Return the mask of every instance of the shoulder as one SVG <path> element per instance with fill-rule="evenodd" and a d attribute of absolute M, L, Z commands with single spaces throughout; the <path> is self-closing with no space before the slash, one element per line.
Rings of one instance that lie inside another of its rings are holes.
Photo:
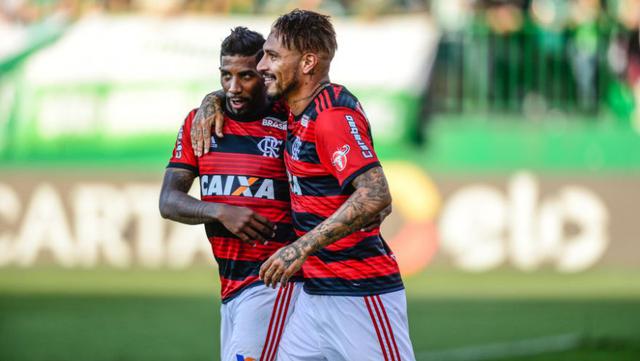
<path fill-rule="evenodd" d="M 322 122 L 348 118 L 347 116 L 352 116 L 361 113 L 361 108 L 357 98 L 343 86 L 336 84 L 332 84 L 324 89 L 315 100 L 317 115 L 316 119 Z"/>
<path fill-rule="evenodd" d="M 195 117 L 198 110 L 198 108 L 195 108 L 193 109 L 187 113 L 187 115 L 184 120 L 183 125 L 183 127 L 186 131 L 186 129 L 190 129 L 191 127 L 192 122 Z"/>
<path fill-rule="evenodd" d="M 319 103 L 320 112 L 319 113 L 336 108 L 339 108 L 344 110 L 348 109 L 357 110 L 359 106 L 359 101 L 347 88 L 341 85 L 332 83 L 332 84 L 324 89 L 316 99 Z"/>

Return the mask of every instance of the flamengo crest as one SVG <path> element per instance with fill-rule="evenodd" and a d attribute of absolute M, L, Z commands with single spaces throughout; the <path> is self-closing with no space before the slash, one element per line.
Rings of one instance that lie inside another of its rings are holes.
<path fill-rule="evenodd" d="M 265 136 L 258 144 L 258 149 L 263 153 L 262 155 L 267 157 L 278 158 L 280 154 L 280 146 L 283 142 L 283 140 L 279 140 L 272 136 Z"/>

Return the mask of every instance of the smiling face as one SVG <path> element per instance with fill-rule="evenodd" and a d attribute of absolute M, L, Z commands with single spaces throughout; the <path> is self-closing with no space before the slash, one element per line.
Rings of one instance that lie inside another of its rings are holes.
<path fill-rule="evenodd" d="M 264 55 L 256 67 L 263 77 L 267 95 L 272 98 L 276 98 L 285 97 L 299 86 L 300 80 L 300 66 L 302 55 L 298 50 L 286 48 L 279 37 L 272 31 L 269 35 L 263 47 Z"/>
<path fill-rule="evenodd" d="M 221 56 L 220 74 L 221 84 L 226 96 L 226 107 L 232 114 L 241 115 L 247 114 L 256 111 L 264 102 L 264 85 L 263 80 L 256 69 L 256 56 L 244 56 L 235 55 L 231 56 Z"/>

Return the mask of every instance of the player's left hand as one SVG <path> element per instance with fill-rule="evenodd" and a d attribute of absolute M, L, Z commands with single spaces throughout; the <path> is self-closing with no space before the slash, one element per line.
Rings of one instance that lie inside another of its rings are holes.
<path fill-rule="evenodd" d="M 281 248 L 268 259 L 263 264 L 260 269 L 259 276 L 266 286 L 275 288 L 279 282 L 282 287 L 283 287 L 287 284 L 288 280 L 300 269 L 307 258 L 307 256 L 299 247 L 295 242 L 291 244 Z"/>

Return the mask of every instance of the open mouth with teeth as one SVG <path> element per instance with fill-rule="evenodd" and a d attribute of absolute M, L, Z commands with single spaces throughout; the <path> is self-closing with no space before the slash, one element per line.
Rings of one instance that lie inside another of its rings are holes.
<path fill-rule="evenodd" d="M 265 85 L 267 85 L 267 86 L 273 82 L 275 82 L 276 78 L 273 74 L 269 73 L 263 73 L 262 76 L 264 80 Z"/>
<path fill-rule="evenodd" d="M 234 110 L 238 110 L 242 109 L 246 107 L 249 101 L 247 98 L 239 97 L 233 97 L 229 98 L 229 104 Z"/>

